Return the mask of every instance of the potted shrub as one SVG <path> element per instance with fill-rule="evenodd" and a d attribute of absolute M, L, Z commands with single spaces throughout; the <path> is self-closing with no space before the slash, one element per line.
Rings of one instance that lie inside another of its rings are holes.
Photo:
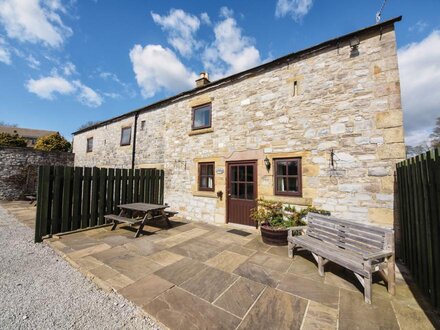
<path fill-rule="evenodd" d="M 251 211 L 251 218 L 259 224 L 263 241 L 267 244 L 274 245 L 287 245 L 287 238 L 288 230 L 290 227 L 306 225 L 303 219 L 310 212 L 318 213 L 328 215 L 330 215 L 330 212 L 309 206 L 308 207 L 298 211 L 294 206 L 286 205 L 281 202 L 262 199 L 259 199 L 257 207 Z"/>

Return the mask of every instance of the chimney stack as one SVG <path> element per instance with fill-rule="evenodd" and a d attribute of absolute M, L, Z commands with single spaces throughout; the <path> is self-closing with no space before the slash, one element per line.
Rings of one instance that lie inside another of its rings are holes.
<path fill-rule="evenodd" d="M 209 77 L 207 72 L 201 72 L 200 75 L 200 79 L 199 77 L 196 81 L 196 87 L 200 87 L 205 85 L 211 82 L 209 80 L 208 76 Z"/>

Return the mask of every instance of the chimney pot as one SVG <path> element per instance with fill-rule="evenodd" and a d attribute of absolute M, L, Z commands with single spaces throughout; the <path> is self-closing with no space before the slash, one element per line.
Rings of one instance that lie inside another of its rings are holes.
<path fill-rule="evenodd" d="M 209 78 L 209 76 L 207 72 L 202 72 L 201 71 L 200 76 L 196 81 L 196 87 L 200 87 L 205 85 L 209 83 L 210 83 Z"/>

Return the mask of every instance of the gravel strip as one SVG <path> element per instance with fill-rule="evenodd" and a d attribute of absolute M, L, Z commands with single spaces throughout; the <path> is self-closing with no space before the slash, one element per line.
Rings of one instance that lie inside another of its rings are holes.
<path fill-rule="evenodd" d="M 33 231 L 22 224 L 0 206 L 0 329 L 7 329 L 160 329 L 153 321 L 144 315 L 138 307 L 116 293 L 108 293 L 100 289 L 92 282 L 71 266 L 59 256 L 46 244 L 33 244 Z"/>

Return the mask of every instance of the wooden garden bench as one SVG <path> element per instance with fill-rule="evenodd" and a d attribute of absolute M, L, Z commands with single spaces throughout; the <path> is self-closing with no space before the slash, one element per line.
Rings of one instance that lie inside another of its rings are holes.
<path fill-rule="evenodd" d="M 371 304 L 372 294 L 372 274 L 377 271 L 387 283 L 389 293 L 395 295 L 395 266 L 394 243 L 394 230 L 357 223 L 323 215 L 308 213 L 307 218 L 307 226 L 294 227 L 289 230 L 288 237 L 288 254 L 292 259 L 295 247 L 301 247 L 311 252 L 318 265 L 318 273 L 324 277 L 324 267 L 327 262 L 331 261 L 353 271 L 364 288 L 364 294 L 365 302 Z M 293 235 L 301 231 L 303 235 Z"/>

